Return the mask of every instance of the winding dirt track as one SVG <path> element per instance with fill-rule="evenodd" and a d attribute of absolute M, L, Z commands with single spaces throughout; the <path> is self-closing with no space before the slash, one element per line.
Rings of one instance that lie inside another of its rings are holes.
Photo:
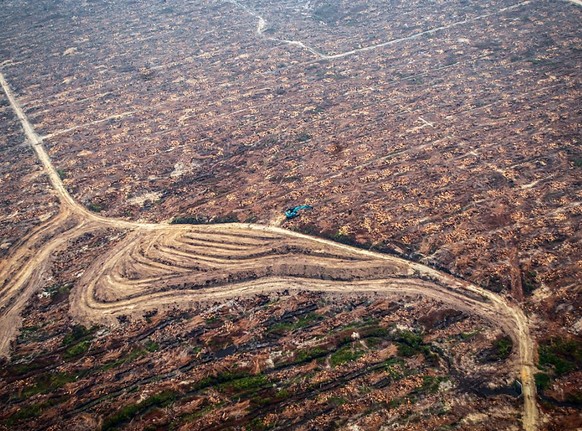
<path fill-rule="evenodd" d="M 268 26 L 267 20 L 255 11 L 237 0 L 225 0 L 243 10 L 258 20 L 257 26 L 255 31 L 257 35 L 271 41 L 297 46 L 308 51 L 318 58 L 314 61 L 333 60 L 351 56 L 361 53 L 370 51 L 411 40 L 417 39 L 452 28 L 461 26 L 512 10 L 531 3 L 531 0 L 526 0 L 504 8 L 496 9 L 492 12 L 431 29 L 413 34 L 408 36 L 391 40 L 377 44 L 338 53 L 334 54 L 326 54 L 298 40 L 290 40 L 273 37 L 267 37 L 264 33 Z M 582 5 L 582 0 L 566 0 L 575 4 Z"/>
<path fill-rule="evenodd" d="M 241 296 L 283 290 L 302 290 L 339 293 L 366 293 L 400 295 L 420 295 L 436 299 L 466 312 L 476 314 L 501 327 L 513 340 L 515 346 L 514 363 L 523 387 L 524 407 L 523 426 L 526 431 L 537 429 L 538 414 L 534 380 L 533 345 L 530 337 L 527 318 L 518 306 L 493 293 L 425 266 L 394 257 L 362 250 L 275 227 L 247 224 L 196 226 L 139 223 L 102 217 L 92 213 L 74 201 L 65 188 L 43 146 L 41 138 L 36 134 L 1 72 L 0 83 L 22 125 L 27 139 L 47 173 L 61 203 L 61 212 L 28 236 L 21 246 L 0 264 L 0 355 L 8 356 L 10 344 L 20 325 L 20 314 L 29 298 L 41 285 L 43 275 L 50 264 L 52 254 L 85 232 L 112 227 L 131 231 L 124 240 L 94 262 L 85 272 L 71 293 L 70 312 L 78 321 L 116 325 L 118 315 L 141 315 L 148 310 L 190 306 L 195 302 L 218 301 Z"/>

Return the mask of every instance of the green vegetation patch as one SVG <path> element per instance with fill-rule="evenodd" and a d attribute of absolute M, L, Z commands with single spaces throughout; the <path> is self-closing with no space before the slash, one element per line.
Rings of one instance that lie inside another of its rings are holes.
<path fill-rule="evenodd" d="M 420 389 L 420 392 L 427 393 L 436 393 L 438 390 L 441 382 L 449 380 L 444 376 L 423 376 L 423 383 Z"/>
<path fill-rule="evenodd" d="M 345 398 L 344 397 L 332 396 L 327 401 L 328 404 L 334 407 L 338 407 L 348 402 L 349 401 Z"/>
<path fill-rule="evenodd" d="M 527 294 L 531 294 L 534 290 L 538 288 L 540 284 L 537 278 L 537 273 L 533 271 L 529 271 L 522 274 L 522 282 L 524 290 Z"/>
<path fill-rule="evenodd" d="M 43 412 L 45 408 L 49 407 L 49 404 L 42 402 L 44 403 L 37 403 L 26 406 L 21 407 L 16 413 L 1 422 L 5 425 L 12 427 L 17 423 L 23 421 L 28 420 L 39 417 Z"/>
<path fill-rule="evenodd" d="M 133 362 L 135 360 L 147 354 L 147 352 L 151 352 L 156 350 L 149 350 L 147 343 L 145 349 L 139 348 L 134 349 L 126 356 L 116 360 L 107 363 L 102 366 L 101 370 L 105 371 L 116 368 L 124 364 Z M 155 345 L 149 346 L 152 348 L 157 346 L 157 343 L 152 343 Z"/>
<path fill-rule="evenodd" d="M 392 380 L 397 380 L 403 377 L 405 374 L 403 371 L 402 364 L 403 366 L 404 362 L 401 358 L 393 357 L 384 361 L 383 366 L 386 371 L 389 375 Z"/>
<path fill-rule="evenodd" d="M 291 396 L 291 392 L 287 389 L 283 388 L 283 389 L 278 390 L 275 395 L 275 398 L 278 400 L 283 400 L 287 399 Z"/>
<path fill-rule="evenodd" d="M 462 332 L 459 334 L 459 338 L 464 341 L 466 341 L 473 338 L 481 332 L 480 328 L 476 330 L 468 332 Z"/>
<path fill-rule="evenodd" d="M 294 322 L 278 322 L 270 326 L 267 332 L 271 334 L 276 334 L 281 335 L 292 331 L 296 329 L 295 324 Z"/>
<path fill-rule="evenodd" d="M 500 359 L 504 359 L 508 358 L 511 353 L 513 347 L 513 343 L 510 337 L 502 337 L 497 339 L 494 343 L 494 347 L 496 354 Z"/>
<path fill-rule="evenodd" d="M 156 407 L 166 407 L 172 404 L 176 400 L 178 393 L 174 391 L 168 390 L 149 397 L 140 403 L 126 405 L 114 414 L 106 418 L 103 423 L 102 430 L 105 431 L 115 429 L 120 425 L 149 410 Z"/>
<path fill-rule="evenodd" d="M 199 419 L 203 417 L 214 410 L 223 405 L 223 403 L 217 403 L 215 404 L 210 404 L 198 409 L 194 412 L 183 416 L 172 422 L 169 429 L 178 429 L 177 424 L 182 423 L 186 423 L 195 422 Z"/>
<path fill-rule="evenodd" d="M 314 312 L 312 312 L 300 317 L 296 321 L 292 322 L 284 321 L 275 323 L 269 328 L 268 333 L 277 334 L 282 334 L 305 328 L 310 326 L 320 321 L 324 318 L 323 316 Z"/>
<path fill-rule="evenodd" d="M 147 351 L 150 352 L 155 352 L 159 350 L 159 344 L 151 340 L 148 340 L 145 344 L 144 346 Z"/>
<path fill-rule="evenodd" d="M 68 348 L 65 352 L 63 356 L 64 359 L 71 359 L 79 356 L 87 352 L 89 349 L 91 345 L 91 341 L 87 340 L 78 343 Z"/>
<path fill-rule="evenodd" d="M 89 202 L 87 205 L 87 207 L 90 211 L 99 213 L 100 212 L 104 210 L 104 206 L 102 204 L 94 202 Z"/>
<path fill-rule="evenodd" d="M 394 398 L 389 401 L 388 406 L 389 409 L 393 409 L 398 407 L 406 400 L 402 397 L 396 397 L 398 398 Z"/>
<path fill-rule="evenodd" d="M 484 350 L 479 353 L 478 358 L 480 362 L 495 362 L 507 359 L 510 355 L 512 351 L 513 347 L 513 343 L 510 337 L 504 336 L 496 339 L 493 343 L 492 347 Z"/>
<path fill-rule="evenodd" d="M 31 341 L 39 341 L 39 334 L 40 328 L 37 326 L 30 326 L 28 327 L 24 326 L 20 329 L 19 334 L 17 339 L 18 343 L 25 343 Z"/>
<path fill-rule="evenodd" d="M 322 357 L 328 354 L 328 350 L 321 347 L 313 347 L 313 348 L 302 350 L 295 352 L 293 364 L 297 364 L 311 361 Z"/>
<path fill-rule="evenodd" d="M 260 388 L 265 385 L 268 381 L 266 376 L 262 374 L 258 374 L 260 375 L 255 375 L 244 377 L 237 379 L 231 381 L 227 383 L 223 383 L 221 386 L 238 392 L 245 391 L 252 391 Z"/>
<path fill-rule="evenodd" d="M 260 418 L 255 418 L 244 428 L 248 431 L 265 431 L 273 427 L 272 425 L 268 425 L 264 423 L 264 421 Z"/>
<path fill-rule="evenodd" d="M 370 317 L 365 317 L 364 319 L 360 320 L 356 320 L 346 325 L 341 326 L 336 329 L 340 330 L 352 329 L 361 328 L 374 327 L 378 327 L 379 319 Z"/>
<path fill-rule="evenodd" d="M 553 338 L 539 344 L 539 366 L 545 369 L 551 369 L 559 376 L 582 368 L 582 346 L 580 342 L 572 339 Z"/>
<path fill-rule="evenodd" d="M 535 383 L 539 391 L 544 391 L 550 387 L 554 378 L 582 369 L 582 346 L 579 341 L 572 339 L 567 339 L 554 337 L 550 339 L 540 342 L 538 350 L 539 358 L 539 367 L 544 371 L 535 374 Z M 579 392 L 567 395 L 567 401 L 578 405 L 582 404 L 582 393 Z"/>
<path fill-rule="evenodd" d="M 66 335 L 63 340 L 62 345 L 65 346 L 69 346 L 74 344 L 80 341 L 86 340 L 92 336 L 96 329 L 94 328 L 88 329 L 82 325 L 76 325 L 72 327 L 71 332 Z"/>
<path fill-rule="evenodd" d="M 536 373 L 534 376 L 537 389 L 542 391 L 547 389 L 550 386 L 551 382 L 551 378 L 548 374 L 542 373 Z"/>
<path fill-rule="evenodd" d="M 363 328 L 359 331 L 361 338 L 372 337 L 376 337 L 380 338 L 387 337 L 389 336 L 389 332 L 387 328 L 384 328 L 377 325 L 373 325 L 371 326 L 367 326 Z"/>
<path fill-rule="evenodd" d="M 405 330 L 401 330 L 396 334 L 395 339 L 397 345 L 398 351 L 398 355 L 404 357 L 411 357 L 417 354 L 426 352 L 426 347 L 421 336 L 413 332 Z"/>
<path fill-rule="evenodd" d="M 63 355 L 63 359 L 71 359 L 79 356 L 87 352 L 90 348 L 92 339 L 97 327 L 93 327 L 88 329 L 82 325 L 75 325 L 67 335 L 63 338 L 62 345 L 67 347 Z"/>
<path fill-rule="evenodd" d="M 24 363 L 15 363 L 6 367 L 6 373 L 2 375 L 21 376 L 37 370 L 46 369 L 46 367 L 50 365 L 50 362 L 45 358 L 36 358 L 31 361 Z"/>
<path fill-rule="evenodd" d="M 77 376 L 73 374 L 63 373 L 56 373 L 52 374 L 48 373 L 40 376 L 32 386 L 28 386 L 23 389 L 21 396 L 22 400 L 37 394 L 41 394 L 50 393 L 64 386 L 68 383 L 73 382 L 77 380 Z"/>
<path fill-rule="evenodd" d="M 65 283 L 63 284 L 56 284 L 52 285 L 44 290 L 50 297 L 51 299 L 55 299 L 67 296 L 69 293 L 72 287 L 72 283 Z"/>
<path fill-rule="evenodd" d="M 235 370 L 221 373 L 213 376 L 209 376 L 201 380 L 193 386 L 192 390 L 201 390 L 210 387 L 214 387 L 225 390 L 240 392 L 256 391 L 269 383 L 267 377 L 262 374 L 254 375 L 246 371 Z"/>
<path fill-rule="evenodd" d="M 363 355 L 363 350 L 359 349 L 354 346 L 345 346 L 334 352 L 330 357 L 330 364 L 335 367 L 344 363 L 354 361 L 358 359 Z"/>

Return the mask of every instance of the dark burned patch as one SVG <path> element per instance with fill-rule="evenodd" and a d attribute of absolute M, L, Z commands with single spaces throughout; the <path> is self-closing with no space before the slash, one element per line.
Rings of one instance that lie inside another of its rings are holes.
<path fill-rule="evenodd" d="M 214 355 L 216 359 L 222 359 L 226 357 L 230 356 L 236 353 L 238 349 L 237 350 L 237 346 L 233 345 L 231 345 L 227 347 L 216 352 Z"/>
<path fill-rule="evenodd" d="M 440 310 L 436 310 L 424 316 L 419 319 L 419 323 L 423 326 L 426 331 L 429 331 L 439 329 L 443 329 L 455 323 L 463 320 L 467 318 L 467 315 L 461 311 L 452 309 L 444 309 Z"/>
<path fill-rule="evenodd" d="M 496 275 L 491 275 L 487 280 L 483 282 L 482 286 L 486 289 L 496 293 L 499 293 L 505 289 L 508 283 L 507 280 L 504 280 L 500 277 Z"/>
<path fill-rule="evenodd" d="M 507 336 L 503 336 L 496 339 L 493 343 L 491 347 L 481 350 L 477 355 L 477 360 L 482 363 L 498 362 L 507 359 L 510 355 L 513 349 L 513 343 L 511 339 Z"/>
<path fill-rule="evenodd" d="M 307 314 L 313 312 L 318 308 L 317 304 L 309 303 L 301 306 L 294 310 L 284 312 L 280 318 L 273 317 L 269 319 L 265 322 L 266 326 L 270 327 L 276 323 L 289 322 L 296 318 Z"/>
<path fill-rule="evenodd" d="M 119 73 L 132 73 L 137 71 L 136 67 L 130 64 L 125 63 L 117 66 L 114 66 L 114 70 Z"/>
<path fill-rule="evenodd" d="M 6 366 L 0 369 L 0 377 L 8 383 L 35 375 L 41 373 L 43 373 L 52 368 L 53 368 L 58 359 L 58 355 L 52 355 L 46 356 L 39 357 L 27 362 L 13 363 L 9 364 L 5 361 Z"/>
<path fill-rule="evenodd" d="M 480 397 L 485 398 L 501 395 L 506 395 L 517 398 L 521 395 L 521 389 L 518 383 L 513 383 L 513 384 L 494 387 L 490 387 L 488 384 L 488 379 L 485 377 L 481 379 L 469 378 L 458 375 L 454 377 L 458 382 L 458 387 L 461 392 L 472 393 Z"/>

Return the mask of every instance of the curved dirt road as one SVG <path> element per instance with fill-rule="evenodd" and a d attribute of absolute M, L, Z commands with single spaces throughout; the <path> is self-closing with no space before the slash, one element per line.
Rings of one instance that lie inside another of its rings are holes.
<path fill-rule="evenodd" d="M 219 300 L 277 290 L 296 289 L 330 292 L 428 296 L 470 313 L 477 314 L 498 325 L 513 339 L 515 365 L 522 381 L 524 401 L 523 426 L 526 431 L 537 429 L 538 414 L 534 380 L 533 345 L 529 332 L 527 318 L 518 306 L 493 293 L 420 264 L 269 226 L 238 224 L 202 226 L 147 224 L 102 217 L 92 213 L 73 200 L 62 183 L 43 146 L 1 73 L 0 82 L 14 111 L 21 122 L 27 138 L 44 167 L 63 207 L 58 215 L 29 235 L 23 246 L 11 254 L 0 266 L 0 355 L 8 356 L 10 342 L 16 334 L 20 314 L 28 299 L 40 285 L 44 271 L 50 264 L 51 255 L 84 232 L 105 227 L 121 228 L 132 231 L 124 240 L 94 262 L 79 281 L 71 294 L 71 314 L 81 321 L 115 324 L 117 316 L 125 314 L 141 314 L 155 308 L 186 307 L 195 302 Z"/>

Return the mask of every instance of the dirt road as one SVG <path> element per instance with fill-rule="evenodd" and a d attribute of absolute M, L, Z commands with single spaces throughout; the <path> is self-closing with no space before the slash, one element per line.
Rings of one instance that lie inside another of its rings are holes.
<path fill-rule="evenodd" d="M 16 336 L 21 313 L 30 296 L 42 286 L 42 278 L 55 252 L 83 233 L 105 227 L 113 227 L 132 231 L 122 242 L 94 262 L 81 278 L 71 293 L 71 314 L 80 321 L 116 324 L 118 315 L 141 315 L 148 310 L 189 306 L 195 302 L 220 300 L 278 290 L 295 289 L 342 293 L 364 293 L 428 296 L 470 313 L 477 314 L 500 326 L 513 339 L 515 367 L 523 386 L 524 403 L 523 426 L 526 431 L 537 429 L 538 414 L 534 380 L 533 345 L 529 332 L 527 318 L 518 306 L 493 293 L 420 264 L 269 226 L 237 224 L 202 226 L 147 224 L 102 217 L 88 211 L 69 195 L 42 144 L 3 76 L 0 72 L 0 83 L 23 127 L 28 141 L 42 164 L 61 203 L 61 213 L 30 234 L 21 247 L 0 264 L 0 355 L 8 356 L 10 341 Z"/>
<path fill-rule="evenodd" d="M 389 46 L 416 39 L 452 28 L 461 26 L 512 10 L 531 3 L 531 0 L 528 0 L 503 8 L 496 9 L 489 13 L 481 15 L 424 31 L 415 33 L 408 36 L 391 40 L 384 42 L 334 54 L 327 54 L 316 49 L 298 40 L 290 40 L 264 36 L 264 32 L 268 25 L 264 17 L 260 15 L 252 9 L 236 0 L 226 0 L 230 3 L 240 8 L 258 20 L 256 31 L 257 35 L 271 41 L 297 46 L 309 52 L 318 58 L 314 61 L 334 60 L 343 58 Z M 582 4 L 582 0 L 566 0 L 576 4 Z"/>

